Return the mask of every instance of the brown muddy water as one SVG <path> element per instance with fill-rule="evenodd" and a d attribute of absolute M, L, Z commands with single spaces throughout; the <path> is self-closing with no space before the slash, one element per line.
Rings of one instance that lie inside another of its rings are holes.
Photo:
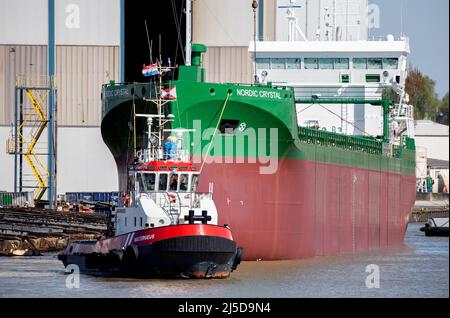
<path fill-rule="evenodd" d="M 64 274 L 64 268 L 54 255 L 38 257 L 0 257 L 0 297 L 96 297 L 101 298 L 136 297 L 231 298 L 307 298 L 312 297 L 347 298 L 352 297 L 373 298 L 385 297 L 390 298 L 409 297 L 449 297 L 449 238 L 429 238 L 419 231 L 421 224 L 410 224 L 405 239 L 406 248 L 388 253 L 326 257 L 295 261 L 243 262 L 228 280 L 146 280 L 99 278 L 81 274 L 79 288 L 66 288 L 68 276 Z M 366 283 L 367 277 L 373 272 L 366 272 L 366 267 L 373 263 L 379 267 L 379 288 L 367 288 Z"/>

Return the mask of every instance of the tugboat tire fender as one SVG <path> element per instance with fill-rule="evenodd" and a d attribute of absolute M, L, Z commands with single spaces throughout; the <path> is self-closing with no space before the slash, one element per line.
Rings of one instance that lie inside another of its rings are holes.
<path fill-rule="evenodd" d="M 122 261 L 123 263 L 128 264 L 133 263 L 137 261 L 139 257 L 139 252 L 137 247 L 135 246 L 129 245 L 131 246 L 128 246 L 123 254 Z"/>
<path fill-rule="evenodd" d="M 242 257 L 243 253 L 243 249 L 242 247 L 238 247 L 236 251 L 236 254 L 234 258 L 233 263 L 231 267 L 232 272 L 233 271 L 236 270 L 237 267 L 241 262 Z"/>

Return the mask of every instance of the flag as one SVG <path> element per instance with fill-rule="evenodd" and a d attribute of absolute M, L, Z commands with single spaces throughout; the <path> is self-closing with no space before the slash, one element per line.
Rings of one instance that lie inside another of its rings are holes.
<path fill-rule="evenodd" d="M 177 98 L 176 87 L 172 87 L 174 88 L 167 88 L 161 91 L 161 98 L 163 99 L 176 100 Z"/>
<path fill-rule="evenodd" d="M 147 77 L 155 76 L 159 74 L 158 68 L 157 64 L 150 64 L 152 65 L 144 66 L 144 67 L 142 71 L 142 74 Z"/>

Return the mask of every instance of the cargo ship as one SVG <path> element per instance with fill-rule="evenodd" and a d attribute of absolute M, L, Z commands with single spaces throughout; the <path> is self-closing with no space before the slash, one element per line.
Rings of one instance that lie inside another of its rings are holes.
<path fill-rule="evenodd" d="M 309 42 L 266 42 L 250 43 L 249 48 L 257 72 L 254 84 L 207 83 L 201 57 L 208 49 L 200 44 L 193 44 L 191 65 L 179 66 L 177 80 L 166 82 L 166 87 L 176 91 L 176 97 L 165 110 L 178 118 L 171 123 L 171 128 L 191 130 L 184 146 L 190 148 L 193 161 L 199 164 L 202 177 L 198 190 L 205 191 L 211 183 L 217 191 L 215 202 L 220 211 L 219 222 L 228 224 L 233 230 L 234 238 L 245 250 L 244 260 L 281 260 L 364 252 L 385 249 L 402 244 L 415 197 L 415 148 L 412 111 L 402 87 L 406 76 L 406 56 L 409 50 L 406 39 L 395 41 L 389 37 L 386 41 L 364 41 L 353 43 L 345 41 Z M 126 160 L 131 150 L 128 135 L 129 113 L 137 99 L 144 108 L 148 84 L 104 85 L 102 136 L 118 162 L 120 191 L 127 191 Z M 384 89 L 393 90 L 396 100 L 383 99 Z"/>

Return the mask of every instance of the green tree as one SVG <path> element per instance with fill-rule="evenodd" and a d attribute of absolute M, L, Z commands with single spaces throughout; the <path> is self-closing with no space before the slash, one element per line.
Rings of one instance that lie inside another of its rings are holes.
<path fill-rule="evenodd" d="M 436 115 L 440 109 L 441 103 L 435 91 L 435 81 L 423 74 L 416 68 L 411 68 L 406 81 L 405 90 L 408 94 L 410 98 L 409 104 L 413 105 L 415 110 L 415 119 L 427 119 L 436 120 Z"/>
<path fill-rule="evenodd" d="M 395 92 L 393 88 L 389 87 L 385 88 L 383 88 L 382 93 L 382 98 L 385 99 L 394 100 L 392 101 L 398 102 L 399 98 L 398 94 Z"/>
<path fill-rule="evenodd" d="M 438 117 L 442 117 L 442 121 L 441 122 L 442 124 L 449 125 L 449 93 L 447 93 L 443 98 L 440 104 Z"/>

